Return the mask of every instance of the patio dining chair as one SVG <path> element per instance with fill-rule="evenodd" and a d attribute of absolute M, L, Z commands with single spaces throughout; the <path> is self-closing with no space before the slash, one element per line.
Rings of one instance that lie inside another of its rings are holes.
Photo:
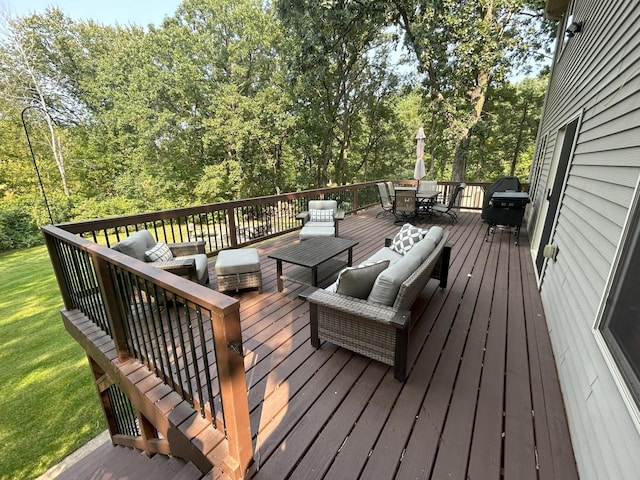
<path fill-rule="evenodd" d="M 394 212 L 394 204 L 389 194 L 386 184 L 379 182 L 381 183 L 377 183 L 382 210 L 382 211 L 378 213 L 376 217 L 383 215 L 383 216 Z"/>
<path fill-rule="evenodd" d="M 435 214 L 442 216 L 446 215 L 452 220 L 452 224 L 457 222 L 457 214 L 454 209 L 456 206 L 456 202 L 460 193 L 466 188 L 466 183 L 462 183 L 457 185 L 454 190 L 446 204 L 440 203 L 436 203 L 431 207 L 431 211 Z"/>
<path fill-rule="evenodd" d="M 391 198 L 393 198 L 395 193 L 395 189 L 394 184 L 392 181 L 386 181 L 385 183 L 388 189 L 388 192 Z"/>
<path fill-rule="evenodd" d="M 431 214 L 430 210 L 432 205 L 436 202 L 438 197 L 434 197 L 426 199 L 420 195 L 425 194 L 430 194 L 434 192 L 438 191 L 438 181 L 419 181 L 417 189 L 418 203 L 419 201 L 418 209 L 420 213 Z"/>
<path fill-rule="evenodd" d="M 411 189 L 407 190 L 399 190 L 401 189 L 395 191 L 395 208 L 394 213 L 396 217 L 396 222 L 409 222 L 417 216 L 417 201 L 416 190 Z"/>

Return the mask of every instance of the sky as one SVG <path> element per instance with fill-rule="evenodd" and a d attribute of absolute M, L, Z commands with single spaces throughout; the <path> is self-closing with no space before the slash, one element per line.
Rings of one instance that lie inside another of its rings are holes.
<path fill-rule="evenodd" d="M 86 20 L 91 19 L 106 25 L 113 25 L 118 24 L 123 25 L 136 24 L 142 26 L 146 26 L 150 23 L 157 25 L 161 23 L 164 17 L 173 15 L 181 2 L 177 0 L 0 0 L 0 9 L 7 10 L 13 16 L 22 16 L 32 13 L 43 13 L 47 7 L 57 6 L 68 16 L 75 20 Z"/>

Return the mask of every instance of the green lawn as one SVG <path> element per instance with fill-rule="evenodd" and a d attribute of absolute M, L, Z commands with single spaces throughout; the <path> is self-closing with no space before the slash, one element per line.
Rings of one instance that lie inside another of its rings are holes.
<path fill-rule="evenodd" d="M 0 392 L 0 449 L 2 453 L 0 464 L 0 479 L 30 479 L 38 476 L 106 428 L 84 350 L 65 332 L 59 311 L 62 301 L 45 246 L 0 253 Z"/>

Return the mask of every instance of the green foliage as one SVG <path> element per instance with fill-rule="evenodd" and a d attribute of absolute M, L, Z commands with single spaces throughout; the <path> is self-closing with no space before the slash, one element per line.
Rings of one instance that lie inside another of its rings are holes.
<path fill-rule="evenodd" d="M 3 204 L 0 210 L 0 251 L 16 249 L 20 249 L 42 244 L 44 240 L 37 225 L 31 216 L 18 206 L 10 206 Z"/>
<path fill-rule="evenodd" d="M 239 164 L 233 161 L 228 161 L 222 164 L 206 166 L 204 169 L 204 173 L 196 186 L 195 193 L 199 203 L 213 203 L 231 200 L 239 198 L 240 187 L 242 178 L 242 170 Z"/>
<path fill-rule="evenodd" d="M 523 56 L 546 38 L 532 1 L 494 1 L 492 11 L 484 9 L 486 2 L 426 2 L 419 0 L 362 3 L 345 1 L 278 0 L 272 3 L 255 0 L 184 0 L 176 13 L 157 27 L 107 26 L 90 21 L 74 21 L 55 8 L 45 13 L 12 20 L 0 49 L 0 127 L 4 133 L 0 151 L 0 200 L 23 206 L 35 225 L 49 223 L 19 114 L 43 101 L 53 118 L 58 157 L 54 159 L 46 117 L 31 109 L 27 118 L 37 163 L 55 222 L 124 214 L 382 178 L 411 178 L 415 159 L 415 132 L 422 125 L 426 133 L 425 159 L 429 178 L 448 179 L 463 159 L 466 180 L 488 180 L 512 168 L 525 173 L 539 113 L 540 89 L 505 84 L 504 74 L 530 57 Z M 419 69 L 403 79 L 397 53 L 402 46 Z M 526 104 L 528 111 L 521 129 L 519 122 Z M 64 175 L 56 163 L 64 158 Z"/>
<path fill-rule="evenodd" d="M 144 203 L 130 197 L 116 196 L 117 197 L 97 198 L 90 198 L 82 199 L 74 208 L 75 220 L 79 220 L 91 218 L 95 219 L 116 216 L 120 216 L 138 213 L 142 211 L 150 211 L 144 208 L 149 206 Z"/>
<path fill-rule="evenodd" d="M 0 276 L 3 280 L 3 287 L 0 291 L 0 329 L 2 336 L 0 347 L 0 384 L 3 392 L 0 396 L 0 443 L 3 453 L 0 469 L 0 479 L 19 480 L 36 477 L 84 444 L 106 428 L 85 354 L 82 349 L 65 331 L 58 311 L 61 306 L 61 300 L 46 248 L 44 246 L 0 254 Z"/>

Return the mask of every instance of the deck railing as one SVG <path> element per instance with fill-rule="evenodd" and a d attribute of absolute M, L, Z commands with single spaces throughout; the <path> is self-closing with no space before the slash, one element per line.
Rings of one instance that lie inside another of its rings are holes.
<path fill-rule="evenodd" d="M 149 229 L 158 240 L 168 243 L 205 240 L 207 254 L 212 256 L 222 249 L 245 246 L 298 229 L 300 224 L 295 215 L 306 209 L 310 199 L 336 199 L 340 209 L 352 213 L 379 203 L 376 181 L 350 185 L 147 213 L 42 227 L 67 313 L 78 310 L 102 331 L 112 338 L 121 362 L 135 357 L 176 392 L 216 428 L 224 432 L 229 443 L 229 454 L 239 466 L 239 476 L 250 462 L 252 453 L 238 301 L 205 287 L 126 256 L 108 247 L 140 229 Z M 467 209 L 482 209 L 487 183 L 468 183 L 458 206 Z M 444 201 L 457 183 L 440 181 L 438 188 L 442 193 L 440 201 Z M 117 414 L 117 408 L 107 414 L 107 418 Z M 112 434 L 119 429 L 114 422 Z"/>
<path fill-rule="evenodd" d="M 98 328 L 112 338 L 120 361 L 136 358 L 198 411 L 202 417 L 210 420 L 212 426 L 225 434 L 229 444 L 229 452 L 243 472 L 251 460 L 251 443 L 238 301 L 206 287 L 145 264 L 106 247 L 94 244 L 55 226 L 46 226 L 43 230 L 63 299 L 66 312 L 79 311 Z M 131 434 L 122 426 L 132 423 L 116 417 L 119 411 L 126 412 L 127 408 L 112 408 L 106 412 L 112 435 Z"/>
<path fill-rule="evenodd" d="M 296 230 L 302 224 L 296 218 L 296 214 L 307 210 L 308 201 L 318 199 L 331 199 L 336 200 L 340 209 L 352 213 L 378 203 L 378 192 L 375 182 L 367 182 L 338 187 L 334 187 L 210 204 L 147 213 L 56 225 L 69 232 L 77 234 L 96 243 L 111 246 L 136 231 L 142 229 L 150 230 L 158 241 L 170 243 L 204 240 L 206 253 L 211 256 L 223 249 L 245 246 Z"/>
<path fill-rule="evenodd" d="M 332 199 L 337 201 L 340 209 L 352 213 L 379 203 L 376 181 L 355 184 L 225 202 L 102 219 L 62 224 L 58 227 L 102 245 L 111 246 L 136 231 L 142 229 L 150 230 L 158 241 L 169 243 L 204 240 L 206 253 L 211 257 L 223 249 L 247 246 L 300 228 L 300 221 L 295 218 L 297 214 L 307 209 L 309 200 L 322 199 Z M 469 182 L 459 201 L 459 208 L 476 210 L 482 209 L 487 183 Z M 458 182 L 438 182 L 438 188 L 441 193 L 439 201 L 446 202 Z M 415 180 L 396 182 L 402 184 L 416 184 Z M 522 185 L 525 190 L 529 185 Z"/>

